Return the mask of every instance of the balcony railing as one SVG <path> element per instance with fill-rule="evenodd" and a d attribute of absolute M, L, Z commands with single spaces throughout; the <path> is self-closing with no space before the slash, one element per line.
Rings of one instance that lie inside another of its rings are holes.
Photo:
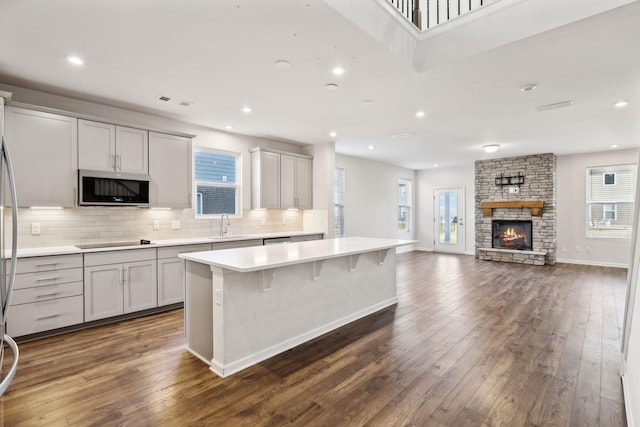
<path fill-rule="evenodd" d="M 416 26 L 420 30 L 426 30 L 477 9 L 496 0 L 388 0 L 402 15 Z"/>

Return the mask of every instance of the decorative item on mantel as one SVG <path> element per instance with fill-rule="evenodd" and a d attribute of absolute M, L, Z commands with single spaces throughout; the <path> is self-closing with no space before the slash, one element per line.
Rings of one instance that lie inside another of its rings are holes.
<path fill-rule="evenodd" d="M 495 178 L 495 186 L 508 186 L 517 185 L 519 186 L 524 184 L 525 175 L 518 171 L 518 175 L 514 175 L 506 176 L 502 173 Z"/>

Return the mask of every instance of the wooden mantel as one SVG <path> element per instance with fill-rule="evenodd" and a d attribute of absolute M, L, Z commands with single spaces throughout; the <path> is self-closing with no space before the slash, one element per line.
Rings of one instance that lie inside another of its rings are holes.
<path fill-rule="evenodd" d="M 543 201 L 493 201 L 491 202 L 482 202 L 481 206 L 483 210 L 483 216 L 493 216 L 493 209 L 498 208 L 511 208 L 515 209 L 524 208 L 531 208 L 531 216 L 542 216 L 542 210 L 544 203 Z"/>

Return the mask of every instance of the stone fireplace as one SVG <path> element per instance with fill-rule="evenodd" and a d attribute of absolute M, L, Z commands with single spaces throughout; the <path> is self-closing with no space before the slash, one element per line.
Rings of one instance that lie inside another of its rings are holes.
<path fill-rule="evenodd" d="M 556 158 L 553 153 L 537 155 L 480 161 L 475 162 L 475 255 L 477 259 L 540 265 L 556 263 Z"/>

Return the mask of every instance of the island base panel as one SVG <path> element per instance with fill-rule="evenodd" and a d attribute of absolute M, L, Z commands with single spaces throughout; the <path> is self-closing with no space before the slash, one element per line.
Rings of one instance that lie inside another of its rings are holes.
<path fill-rule="evenodd" d="M 213 326 L 213 303 L 212 275 L 211 268 L 207 265 L 190 261 L 186 261 L 185 269 L 187 286 L 185 290 L 185 330 L 188 341 L 188 350 L 197 357 L 209 364 L 213 356 L 214 349 Z M 190 309 L 186 309 L 187 305 Z"/>
<path fill-rule="evenodd" d="M 396 286 L 395 253 L 392 249 L 381 253 L 377 251 L 263 270 L 242 273 L 204 265 L 195 274 L 187 267 L 187 294 L 199 300 L 194 301 L 197 313 L 191 313 L 191 306 L 186 304 L 188 326 L 187 335 L 190 350 L 208 363 L 213 371 L 220 376 L 225 377 L 340 327 L 397 303 Z M 213 345 L 202 335 L 213 334 Z M 198 328 L 192 324 L 197 321 L 207 325 Z M 203 291 L 207 282 L 211 293 Z M 213 349 L 213 356 L 207 358 L 209 349 Z M 189 291 L 189 287 L 196 287 L 195 291 Z"/>

